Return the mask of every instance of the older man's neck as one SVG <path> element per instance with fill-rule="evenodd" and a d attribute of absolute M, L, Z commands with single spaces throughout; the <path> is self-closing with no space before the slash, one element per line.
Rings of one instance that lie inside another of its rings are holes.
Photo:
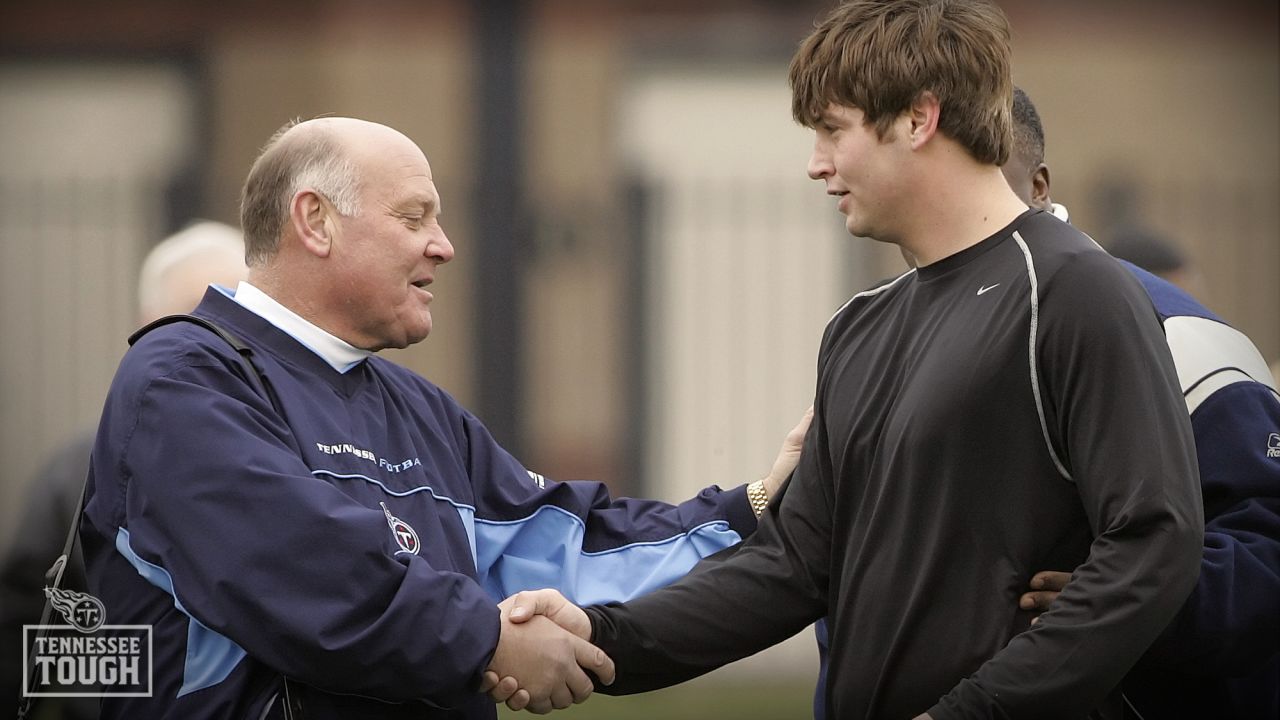
<path fill-rule="evenodd" d="M 311 286 L 290 279 L 289 274 L 278 262 L 250 267 L 248 282 L 281 305 L 312 324 L 339 338 L 344 339 L 331 322 L 327 322 L 322 304 L 312 295 Z"/>

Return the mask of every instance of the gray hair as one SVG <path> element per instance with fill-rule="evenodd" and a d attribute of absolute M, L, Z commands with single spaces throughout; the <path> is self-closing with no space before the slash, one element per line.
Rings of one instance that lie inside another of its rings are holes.
<path fill-rule="evenodd" d="M 317 127 L 306 133 L 285 137 L 289 130 L 298 124 L 297 120 L 287 123 L 274 134 L 255 161 L 246 180 L 241 197 L 241 223 L 244 230 L 246 261 L 250 266 L 269 261 L 275 254 L 288 217 L 290 201 L 298 192 L 309 189 L 321 194 L 331 202 L 340 215 L 351 217 L 358 215 L 360 183 L 356 168 L 344 150 L 331 134 Z"/>

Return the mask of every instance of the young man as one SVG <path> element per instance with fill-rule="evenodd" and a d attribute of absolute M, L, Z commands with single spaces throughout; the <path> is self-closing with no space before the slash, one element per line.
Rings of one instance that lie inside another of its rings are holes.
<path fill-rule="evenodd" d="M 1000 173 L 1011 143 L 1008 25 L 997 6 L 978 0 L 863 1 L 841 4 L 801 45 L 790 68 L 794 116 L 817 132 L 809 173 L 835 197 L 851 234 L 896 244 L 916 258 L 920 267 L 883 286 L 857 295 L 833 316 L 820 347 L 814 417 L 797 469 L 755 534 L 733 557 L 638 600 L 577 610 L 549 591 L 516 597 L 517 618 L 538 610 L 595 642 L 616 661 L 617 681 L 607 692 L 635 692 L 674 684 L 779 642 L 825 614 L 830 620 L 827 709 L 834 718 L 1081 717 L 1099 705 L 1179 608 L 1197 574 L 1202 522 L 1191 430 L 1157 316 L 1133 276 L 1080 232 L 1018 200 Z M 1016 601 L 1035 571 L 1063 562 L 1078 569 L 1075 581 L 1033 628 Z"/>
<path fill-rule="evenodd" d="M 1280 396 L 1263 358 L 1252 342 L 1179 288 L 1145 270 L 1129 265 L 1148 293 L 1162 320 L 1194 432 L 1205 512 L 1205 539 L 1199 581 L 1179 613 L 1124 681 L 1125 697 L 1141 717 L 1216 717 L 1256 720 L 1280 717 L 1280 453 L 1270 449 L 1280 446 Z M 1013 190 L 1031 207 L 1050 211 L 1067 221 L 1067 210 L 1050 199 L 1050 172 L 1044 161 L 1045 144 L 1043 126 L 1033 103 L 1021 89 L 1015 89 L 1013 108 L 1015 147 L 1003 170 Z M 1032 584 L 1042 589 L 1024 595 L 1023 606 L 1046 611 L 1070 579 L 1070 573 L 1038 573 Z"/>
<path fill-rule="evenodd" d="M 530 679 L 533 710 L 549 710 L 583 699 L 593 689 L 580 664 L 608 677 L 610 664 L 597 650 L 547 621 L 527 629 L 500 622 L 499 600 L 522 588 L 554 586 L 584 602 L 633 597 L 682 575 L 699 559 L 753 531 L 764 482 L 724 493 L 713 487 L 681 505 L 610 498 L 601 483 L 555 483 L 525 469 L 493 440 L 480 421 L 432 383 L 374 355 L 378 349 L 419 343 L 432 329 L 430 285 L 455 252 L 440 224 L 441 202 L 428 161 L 415 143 L 391 128 L 350 118 L 326 118 L 283 127 L 251 168 L 243 193 L 242 218 L 250 278 L 235 289 L 210 288 L 194 313 L 227 329 L 250 347 L 257 372 L 245 371 L 235 349 L 206 329 L 190 323 L 167 324 L 144 335 L 124 357 L 109 393 L 94 449 L 82 535 L 91 592 L 102 600 L 113 623 L 153 625 L 155 686 L 151 697 L 112 697 L 103 701 L 104 718 L 358 718 L 494 718 L 494 706 L 477 690 L 485 668 Z M 253 376 L 261 372 L 266 395 L 256 389 Z"/>

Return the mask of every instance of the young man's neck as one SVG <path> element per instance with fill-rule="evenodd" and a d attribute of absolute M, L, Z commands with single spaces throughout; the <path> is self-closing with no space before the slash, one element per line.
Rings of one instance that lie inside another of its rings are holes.
<path fill-rule="evenodd" d="M 906 223 L 897 241 L 901 248 L 915 258 L 918 266 L 929 265 L 981 242 L 1006 226 L 1028 208 L 1011 189 L 998 167 L 974 162 L 967 155 L 941 164 L 936 173 L 929 174 L 923 181 L 915 211 Z"/>

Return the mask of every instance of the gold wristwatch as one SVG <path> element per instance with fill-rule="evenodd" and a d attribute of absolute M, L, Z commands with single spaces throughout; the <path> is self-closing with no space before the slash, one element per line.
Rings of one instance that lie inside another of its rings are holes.
<path fill-rule="evenodd" d="M 750 505 L 757 519 L 762 516 L 766 509 L 769 501 L 769 496 L 765 488 L 763 479 L 748 484 L 746 492 Z"/>

